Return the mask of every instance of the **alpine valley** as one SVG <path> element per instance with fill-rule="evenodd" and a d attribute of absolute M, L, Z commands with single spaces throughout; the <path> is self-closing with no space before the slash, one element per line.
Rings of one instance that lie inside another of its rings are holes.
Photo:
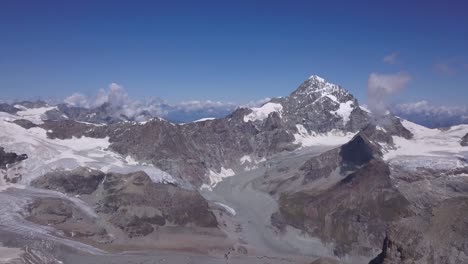
<path fill-rule="evenodd" d="M 206 118 L 194 122 L 177 124 L 145 113 L 138 113 L 146 121 L 135 121 L 123 115 L 116 116 L 108 103 L 94 108 L 26 101 L 0 105 L 0 263 L 227 263 L 308 263 L 370 263 L 374 264 L 427 263 L 455 264 L 468 262 L 468 124 L 439 129 L 424 127 L 387 113 L 377 115 L 359 104 L 356 98 L 345 89 L 313 74 L 287 97 L 274 98 L 259 107 L 237 109 L 223 118 Z"/>

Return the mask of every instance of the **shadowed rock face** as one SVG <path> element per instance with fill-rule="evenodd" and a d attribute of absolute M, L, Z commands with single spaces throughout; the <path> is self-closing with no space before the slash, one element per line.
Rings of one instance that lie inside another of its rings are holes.
<path fill-rule="evenodd" d="M 419 264 L 426 263 L 430 264 L 441 263 L 447 264 L 464 263 L 468 263 L 468 214 L 466 213 L 468 209 L 468 197 L 457 197 L 445 200 L 432 209 L 428 217 L 425 217 L 420 215 L 401 220 L 391 226 L 383 243 L 382 253 L 370 262 L 370 264 L 391 264 L 414 263 Z"/>
<path fill-rule="evenodd" d="M 27 159 L 29 157 L 25 154 L 23 154 L 19 155 L 15 153 L 11 152 L 6 152 L 5 153 L 4 148 L 0 147 L 0 169 L 6 169 L 8 164 L 14 164 L 23 160 Z"/>
<path fill-rule="evenodd" d="M 462 146 L 468 146 L 468 134 L 466 134 L 462 139 L 460 143 Z"/>
<path fill-rule="evenodd" d="M 26 129 L 31 129 L 29 128 L 37 127 L 37 125 L 32 122 L 28 120 L 22 119 L 17 119 L 19 120 L 15 120 L 12 122 Z"/>
<path fill-rule="evenodd" d="M 280 198 L 280 213 L 287 223 L 297 228 L 305 230 L 311 234 L 320 237 L 323 241 L 335 243 L 335 255 L 342 256 L 351 252 L 367 255 L 372 252 L 366 252 L 366 248 L 375 248 L 384 238 L 387 225 L 394 221 L 411 214 L 408 201 L 392 186 L 389 176 L 389 169 L 383 161 L 377 160 L 372 160 L 357 171 L 352 173 L 332 187 L 322 192 L 308 192 L 307 190 L 296 193 L 282 194 Z"/>
<path fill-rule="evenodd" d="M 375 146 L 362 134 L 358 134 L 358 135 L 354 137 L 351 141 L 343 145 L 340 149 L 340 155 L 343 162 L 348 166 L 360 166 L 368 162 L 376 156 L 381 156 L 380 150 Z"/>
<path fill-rule="evenodd" d="M 374 143 L 370 142 L 367 136 L 362 133 L 358 133 L 351 141 L 338 148 L 333 149 L 318 156 L 314 157 L 303 164 L 300 169 L 304 174 L 304 184 L 322 178 L 326 178 L 334 171 L 338 169 L 339 171 L 344 173 L 347 171 L 355 171 L 357 167 L 364 165 L 372 159 L 376 157 L 381 157 L 382 154 L 379 149 Z"/>
<path fill-rule="evenodd" d="M 77 194 L 90 194 L 94 192 L 105 177 L 105 174 L 100 171 L 93 170 L 86 168 L 78 168 L 71 171 L 56 171 L 48 173 L 43 176 L 36 179 L 31 182 L 31 185 L 40 188 L 56 190 L 64 193 Z"/>
<path fill-rule="evenodd" d="M 380 158 L 382 154 L 377 146 L 369 140 L 365 134 L 359 133 L 349 142 L 338 148 L 328 151 L 305 162 L 301 169 L 304 174 L 304 187 L 302 191 L 282 193 L 279 199 L 279 212 L 272 216 L 272 224 L 280 228 L 287 224 L 306 231 L 312 235 L 321 238 L 324 242 L 335 244 L 334 253 L 338 256 L 343 256 L 347 254 L 371 255 L 373 250 L 377 249 L 384 239 L 387 226 L 394 221 L 413 214 L 410 208 L 410 204 L 406 199 L 393 185 L 390 178 L 390 170 L 387 164 Z M 328 180 L 329 184 L 324 190 L 322 183 L 318 189 L 313 182 L 322 182 L 336 172 L 340 175 Z"/>
<path fill-rule="evenodd" d="M 6 103 L 0 103 L 0 112 L 5 112 L 11 114 L 15 114 L 19 111 L 21 110 L 13 106 Z"/>

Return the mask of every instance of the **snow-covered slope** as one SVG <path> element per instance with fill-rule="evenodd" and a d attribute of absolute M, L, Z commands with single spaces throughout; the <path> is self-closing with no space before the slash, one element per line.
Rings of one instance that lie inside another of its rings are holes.
<path fill-rule="evenodd" d="M 414 169 L 422 167 L 438 169 L 453 168 L 463 165 L 461 159 L 466 159 L 468 156 L 468 147 L 461 146 L 460 141 L 462 137 L 468 133 L 468 125 L 460 125 L 451 127 L 445 130 L 437 129 L 431 129 L 411 122 L 406 120 L 402 120 L 402 124 L 415 135 L 411 139 L 407 139 L 393 135 L 393 140 L 395 145 L 395 149 L 389 149 L 384 155 L 384 159 L 389 160 L 393 164 L 397 164 L 406 167 L 410 167 Z"/>
<path fill-rule="evenodd" d="M 135 162 L 129 157 L 124 157 L 108 149 L 110 144 L 108 138 L 92 138 L 84 137 L 61 140 L 48 138 L 46 134 L 46 130 L 40 127 L 35 127 L 26 129 L 12 122 L 25 117 L 24 112 L 18 115 L 11 115 L 0 111 L 0 146 L 4 147 L 6 151 L 29 155 L 27 159 L 8 169 L 6 173 L 13 173 L 20 172 L 22 175 L 21 183 L 27 184 L 32 180 L 50 171 L 59 169 L 70 170 L 82 166 L 100 170 L 107 172 L 119 172 L 124 173 L 143 170 L 156 182 L 166 181 L 170 182 L 174 180 L 170 175 L 152 166 Z M 27 116 L 29 120 L 38 122 L 45 109 L 29 110 Z"/>
<path fill-rule="evenodd" d="M 459 154 L 468 151 L 468 148 L 461 146 L 460 143 L 461 138 L 468 132 L 468 125 L 460 125 L 451 127 L 447 130 L 431 129 L 411 122 L 403 119 L 402 124 L 413 133 L 414 137 L 411 139 L 406 139 L 401 137 L 395 136 L 393 138 L 396 148 L 385 154 L 385 158 L 389 159 L 398 156 L 417 156 L 421 155 L 428 156 L 446 156 L 450 154 Z"/>

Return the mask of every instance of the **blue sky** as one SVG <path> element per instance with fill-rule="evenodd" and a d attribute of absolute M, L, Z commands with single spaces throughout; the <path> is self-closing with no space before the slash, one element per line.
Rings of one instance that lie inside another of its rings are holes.
<path fill-rule="evenodd" d="M 64 98 L 76 92 L 90 95 L 114 82 L 124 86 L 130 96 L 138 98 L 159 97 L 172 101 L 208 99 L 241 103 L 266 97 L 287 95 L 311 74 L 317 74 L 348 89 L 365 103 L 368 78 L 371 73 L 390 74 L 405 73 L 412 77 L 403 90 L 392 100 L 408 102 L 426 100 L 436 104 L 455 105 L 467 105 L 468 98 L 468 4 L 463 1 L 328 1 L 321 3 L 314 1 L 135 1 L 48 1 L 2 0 L 0 4 L 0 89 L 2 99 L 45 98 Z"/>

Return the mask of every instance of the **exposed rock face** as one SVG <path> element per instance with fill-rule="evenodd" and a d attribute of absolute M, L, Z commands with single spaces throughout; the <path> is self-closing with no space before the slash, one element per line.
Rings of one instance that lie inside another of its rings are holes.
<path fill-rule="evenodd" d="M 204 199 L 197 191 L 185 190 L 169 184 L 153 183 L 147 175 L 143 172 L 138 172 L 124 176 L 117 174 L 108 174 L 103 182 L 102 201 L 99 202 L 100 206 L 99 211 L 106 214 L 110 214 L 110 222 L 124 230 L 130 237 L 137 236 L 144 236 L 154 231 L 153 225 L 161 225 L 170 224 L 182 226 L 191 224 L 196 226 L 205 227 L 217 227 L 217 222 L 215 217 L 209 209 L 208 204 Z"/>
<path fill-rule="evenodd" d="M 43 225 L 52 226 L 59 230 L 63 231 L 66 236 L 73 237 L 93 237 L 96 239 L 102 239 L 106 237 L 107 233 L 105 229 L 96 224 L 95 220 L 82 211 L 68 200 L 55 198 L 38 198 L 30 204 L 28 209 L 29 215 L 26 219 L 32 222 Z"/>
<path fill-rule="evenodd" d="M 301 84 L 298 89 L 291 93 L 288 97 L 275 99 L 271 101 L 280 103 L 283 107 L 283 116 L 286 123 L 294 127 L 297 124 L 301 124 L 309 131 L 313 131 L 319 133 L 324 133 L 335 129 L 354 132 L 359 130 L 365 126 L 370 120 L 369 115 L 359 107 L 357 100 L 350 93 L 340 86 L 330 83 L 315 75 L 313 75 Z"/>
<path fill-rule="evenodd" d="M 319 193 L 310 193 L 306 191 L 290 194 L 283 194 L 280 199 L 280 212 L 286 222 L 298 228 L 303 229 L 327 242 L 336 243 L 335 254 L 341 256 L 351 252 L 367 255 L 371 253 L 366 250 L 376 247 L 384 238 L 387 225 L 393 221 L 412 214 L 409 208 L 409 202 L 391 185 L 388 168 L 382 161 L 373 160 L 357 171 L 349 175 L 333 187 Z"/>
<path fill-rule="evenodd" d="M 47 130 L 47 136 L 52 139 L 70 139 L 73 137 L 89 136 L 91 137 L 102 138 L 105 136 L 103 135 L 92 134 L 96 127 L 95 125 L 78 122 L 73 120 L 53 121 L 45 120 L 41 127 Z"/>
<path fill-rule="evenodd" d="M 324 153 L 305 162 L 301 169 L 305 176 L 304 189 L 298 192 L 286 192 L 281 194 L 279 199 L 280 211 L 272 216 L 275 225 L 281 228 L 285 223 L 306 231 L 312 235 L 319 237 L 324 241 L 335 245 L 334 252 L 337 256 L 343 256 L 347 254 L 370 255 L 384 239 L 387 226 L 392 222 L 413 214 L 409 203 L 405 198 L 393 185 L 390 178 L 390 170 L 387 164 L 380 159 L 381 154 L 379 148 L 363 134 L 358 134 L 348 143 L 339 148 Z M 322 184 L 317 189 L 313 182 L 322 182 L 329 177 L 326 184 Z M 341 176 L 331 176 L 333 172 Z"/>
<path fill-rule="evenodd" d="M 28 158 L 29 157 L 25 154 L 18 155 L 18 154 L 11 152 L 6 152 L 5 153 L 4 148 L 0 147 L 0 169 L 7 169 L 7 165 L 12 164 L 19 162 Z"/>
<path fill-rule="evenodd" d="M 19 120 L 14 120 L 13 122 L 18 125 L 26 129 L 29 129 L 35 127 L 39 126 L 37 125 L 32 122 L 28 120 L 22 119 L 17 119 Z"/>
<path fill-rule="evenodd" d="M 40 188 L 56 190 L 64 193 L 77 194 L 89 194 L 94 193 L 106 175 L 100 171 L 93 170 L 86 168 L 78 168 L 71 171 L 56 171 L 48 173 L 43 176 L 36 179 L 31 182 L 31 185 Z"/>
<path fill-rule="evenodd" d="M 21 110 L 11 105 L 4 103 L 0 103 L 0 112 L 5 112 L 11 114 L 15 114 L 19 111 Z"/>
<path fill-rule="evenodd" d="M 462 139 L 460 143 L 462 146 L 468 146 L 468 134 L 466 134 Z"/>
<path fill-rule="evenodd" d="M 410 263 L 421 264 L 426 263 L 430 264 L 441 263 L 445 264 L 468 263 L 468 214 L 466 213 L 468 209 L 468 197 L 458 197 L 445 200 L 439 205 L 432 209 L 428 217 L 420 216 L 416 216 L 404 219 L 393 225 L 389 230 L 383 244 L 382 253 L 370 262 L 370 264 L 397 264 Z"/>
<path fill-rule="evenodd" d="M 145 236 L 153 232 L 156 226 L 170 225 L 175 226 L 192 226 L 212 228 L 217 228 L 216 218 L 209 208 L 207 201 L 196 190 L 187 190 L 173 185 L 153 182 L 145 172 L 137 172 L 128 174 L 104 173 L 86 168 L 79 168 L 72 171 L 57 171 L 49 173 L 35 180 L 31 184 L 37 187 L 55 190 L 66 193 L 72 194 L 89 195 L 89 199 L 96 204 L 98 212 L 103 219 L 120 228 L 130 237 Z M 56 199 L 54 200 L 39 200 L 33 204 L 31 211 L 31 217 L 35 217 L 34 221 L 43 224 L 51 220 L 55 225 L 68 220 L 73 209 L 72 204 L 66 200 Z"/>

